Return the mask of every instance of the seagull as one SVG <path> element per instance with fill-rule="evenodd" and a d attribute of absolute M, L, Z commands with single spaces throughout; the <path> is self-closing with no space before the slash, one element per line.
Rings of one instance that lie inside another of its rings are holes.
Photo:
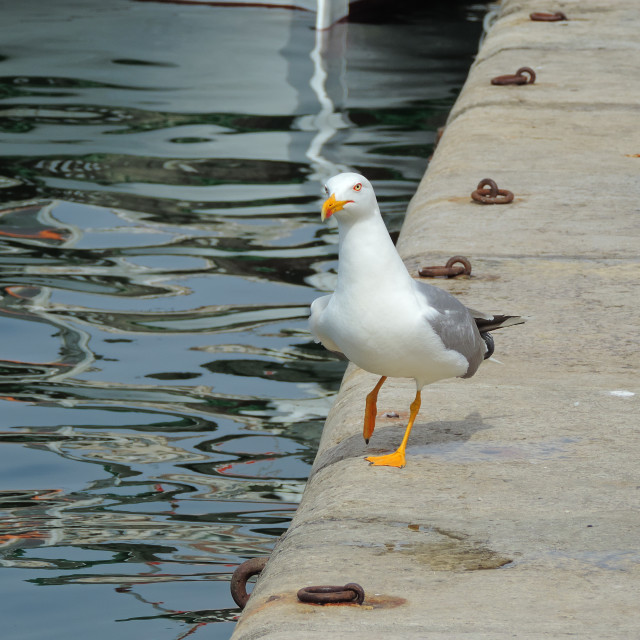
<path fill-rule="evenodd" d="M 388 377 L 415 379 L 416 390 L 404 436 L 398 449 L 391 454 L 365 457 L 371 464 L 403 468 L 406 463 L 406 448 L 410 433 L 421 406 L 421 391 L 427 385 L 442 379 L 473 376 L 482 362 L 493 354 L 494 342 L 488 331 L 524 322 L 522 317 L 484 314 L 465 307 L 459 300 L 440 288 L 412 278 L 393 244 L 380 213 L 373 187 L 365 177 L 356 173 L 341 173 L 328 180 L 324 188 L 327 198 L 322 207 L 321 218 L 323 222 L 332 216 L 337 220 L 339 232 L 339 259 L 337 283 L 333 294 L 320 297 L 313 301 L 308 325 L 315 340 L 329 350 L 343 355 L 359 367 L 381 377 L 366 398 L 363 435 L 367 445 L 374 431 L 379 390 Z"/>

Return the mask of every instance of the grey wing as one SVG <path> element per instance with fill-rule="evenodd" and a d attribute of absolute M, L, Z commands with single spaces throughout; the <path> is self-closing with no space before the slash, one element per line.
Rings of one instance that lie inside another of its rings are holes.
<path fill-rule="evenodd" d="M 438 335 L 447 349 L 455 350 L 463 355 L 469 363 L 467 371 L 463 377 L 471 377 L 475 372 L 483 360 L 486 349 L 486 345 L 480 334 L 475 321 L 468 309 L 458 300 L 447 292 L 439 288 L 420 281 L 415 281 L 416 288 L 429 306 L 437 311 L 437 315 L 428 318 L 427 320 Z"/>

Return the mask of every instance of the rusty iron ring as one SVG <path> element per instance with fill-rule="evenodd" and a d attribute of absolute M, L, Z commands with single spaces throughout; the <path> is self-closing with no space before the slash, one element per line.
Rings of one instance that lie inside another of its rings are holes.
<path fill-rule="evenodd" d="M 358 583 L 349 583 L 343 586 L 311 586 L 300 589 L 297 594 L 299 600 L 306 603 L 323 605 L 328 604 L 337 604 L 344 603 L 361 605 L 364 601 L 365 595 L 363 588 Z"/>
<path fill-rule="evenodd" d="M 235 570 L 232 577 L 230 587 L 232 597 L 236 604 L 242 609 L 244 609 L 250 597 L 246 590 L 247 580 L 251 577 L 260 573 L 266 565 L 269 558 L 265 556 L 253 558 L 246 561 L 239 565 Z"/>
<path fill-rule="evenodd" d="M 522 67 L 517 70 L 515 74 L 510 74 L 494 77 L 491 81 L 491 85 L 516 85 L 533 84 L 536 79 L 535 71 L 529 67 Z"/>
<path fill-rule="evenodd" d="M 569 20 L 564 13 L 560 11 L 556 11 L 555 13 L 539 12 L 534 12 L 530 14 L 530 19 L 533 21 L 553 22 L 558 21 L 564 21 Z"/>
<path fill-rule="evenodd" d="M 471 275 L 471 263 L 465 256 L 454 256 L 448 260 L 445 266 L 434 266 L 424 267 L 419 270 L 419 275 L 422 277 L 438 277 L 440 276 L 453 277 L 464 274 L 468 276 Z M 459 263 L 463 266 L 453 266 Z"/>
<path fill-rule="evenodd" d="M 479 182 L 476 190 L 471 194 L 471 198 L 475 201 L 484 204 L 507 204 L 513 201 L 514 197 L 513 193 L 507 190 L 498 188 L 496 182 L 488 177 Z M 487 189 L 483 187 L 490 187 Z"/>

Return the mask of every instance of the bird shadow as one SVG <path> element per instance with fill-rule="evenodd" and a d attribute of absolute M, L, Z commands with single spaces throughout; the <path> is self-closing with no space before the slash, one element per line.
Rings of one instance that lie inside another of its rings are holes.
<path fill-rule="evenodd" d="M 310 477 L 327 467 L 342 460 L 392 452 L 399 446 L 406 428 L 406 417 L 393 417 L 379 416 L 376 421 L 376 428 L 368 444 L 364 442 L 362 434 L 358 433 L 343 440 L 338 444 L 319 455 L 313 466 Z M 407 449 L 407 456 L 416 455 L 428 455 L 430 449 L 469 441 L 473 435 L 481 431 L 492 429 L 493 425 L 486 423 L 478 412 L 472 412 L 463 419 L 455 421 L 416 422 L 411 433 Z"/>

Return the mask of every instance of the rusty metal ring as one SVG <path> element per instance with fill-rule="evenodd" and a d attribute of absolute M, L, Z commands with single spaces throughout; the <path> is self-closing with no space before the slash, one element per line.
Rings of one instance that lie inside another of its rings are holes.
<path fill-rule="evenodd" d="M 239 565 L 235 570 L 232 577 L 230 587 L 232 597 L 236 604 L 242 609 L 244 609 L 250 597 L 246 590 L 247 579 L 262 572 L 268 561 L 269 557 L 257 557 L 248 560 Z"/>
<path fill-rule="evenodd" d="M 482 191 L 483 195 L 487 195 L 493 198 L 497 197 L 499 190 L 497 184 L 494 180 L 489 178 L 485 178 L 480 181 L 477 186 L 477 191 Z M 489 191 L 487 194 L 485 187 L 489 187 Z"/>
<path fill-rule="evenodd" d="M 297 594 L 299 600 L 306 603 L 325 605 L 325 604 L 354 603 L 361 605 L 364 601 L 365 595 L 364 590 L 358 583 L 349 583 L 343 586 L 311 586 L 300 589 Z"/>
<path fill-rule="evenodd" d="M 424 267 L 419 270 L 419 275 L 422 277 L 436 277 L 441 276 L 452 277 L 464 274 L 468 276 L 471 274 L 471 263 L 465 256 L 454 256 L 448 260 L 445 266 L 436 266 Z M 453 266 L 459 263 L 463 266 Z"/>
<path fill-rule="evenodd" d="M 507 204 L 513 201 L 514 195 L 512 192 L 504 189 L 499 189 L 493 180 L 487 178 L 480 181 L 476 190 L 472 192 L 471 197 L 474 201 L 484 204 Z M 486 186 L 490 187 L 488 189 L 484 188 Z"/>
<path fill-rule="evenodd" d="M 569 20 L 564 13 L 560 11 L 556 11 L 555 13 L 539 12 L 534 12 L 530 14 L 530 19 L 533 21 L 553 22 L 558 21 L 564 21 Z"/>
<path fill-rule="evenodd" d="M 535 71 L 529 67 L 522 67 L 517 70 L 515 74 L 510 74 L 494 77 L 491 81 L 491 85 L 516 85 L 533 84 L 536 79 Z"/>
<path fill-rule="evenodd" d="M 529 77 L 526 83 L 529 84 L 533 84 L 536 79 L 536 75 L 535 71 L 531 68 L 526 66 L 519 68 L 516 72 L 515 76 L 521 77 L 525 74 L 529 76 Z"/>
<path fill-rule="evenodd" d="M 454 256 L 448 260 L 445 266 L 448 268 L 455 268 L 452 266 L 458 263 L 463 264 L 462 269 L 463 269 L 462 273 L 466 275 L 471 275 L 471 263 L 466 257 L 462 256 Z M 461 267 L 457 267 L 458 270 Z"/>

